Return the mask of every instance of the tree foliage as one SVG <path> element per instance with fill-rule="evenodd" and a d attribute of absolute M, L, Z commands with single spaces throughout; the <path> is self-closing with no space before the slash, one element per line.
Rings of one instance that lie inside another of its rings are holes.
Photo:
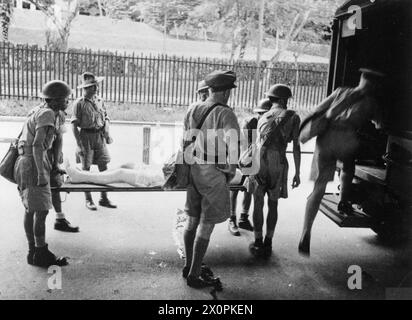
<path fill-rule="evenodd" d="M 9 29 L 9 28 L 11 21 L 13 10 L 13 0 L 0 0 L 0 20 L 2 31 L 2 36 L 4 41 L 8 41 Z"/>
<path fill-rule="evenodd" d="M 79 11 L 79 4 L 77 0 L 62 0 L 58 1 L 54 0 L 27 0 L 33 4 L 46 15 L 47 19 L 46 42 L 46 46 L 50 49 L 61 51 L 66 51 L 68 48 L 68 41 L 70 33 L 71 23 L 77 15 Z"/>

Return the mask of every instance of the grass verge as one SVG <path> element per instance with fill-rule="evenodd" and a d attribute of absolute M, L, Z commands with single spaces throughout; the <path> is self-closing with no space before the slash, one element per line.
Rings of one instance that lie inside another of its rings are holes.
<path fill-rule="evenodd" d="M 153 105 L 126 103 L 117 103 L 107 102 L 106 106 L 108 114 L 111 120 L 128 121 L 161 122 L 181 122 L 183 119 L 186 112 L 186 108 L 177 107 L 175 108 L 160 108 Z M 31 109 L 41 103 L 41 100 L 13 99 L 0 99 L 0 116 L 26 116 Z M 241 110 L 234 110 L 240 121 L 241 120 L 253 115 L 249 112 Z M 70 105 L 67 111 L 68 115 L 70 119 L 72 112 L 72 106 Z M 301 111 L 297 111 L 301 117 L 306 115 L 308 111 Z"/>

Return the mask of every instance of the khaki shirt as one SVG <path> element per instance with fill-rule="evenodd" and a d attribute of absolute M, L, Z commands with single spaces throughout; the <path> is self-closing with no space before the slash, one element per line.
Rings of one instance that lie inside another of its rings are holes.
<path fill-rule="evenodd" d="M 100 97 L 96 97 L 91 100 L 84 97 L 82 97 L 73 102 L 73 113 L 72 117 L 71 122 L 77 122 L 78 126 L 83 129 L 100 129 L 105 126 L 105 121 L 109 120 L 103 101 Z"/>
<path fill-rule="evenodd" d="M 208 115 L 201 129 L 201 135 L 197 137 L 194 146 L 195 150 L 200 152 L 195 158 L 197 163 L 204 163 L 204 158 L 202 155 L 205 153 L 211 157 L 211 160 L 216 158 L 221 159 L 227 159 L 228 156 L 237 158 L 230 161 L 236 163 L 239 156 L 240 129 L 237 118 L 233 111 L 230 107 L 223 105 L 218 105 Z M 207 99 L 206 101 L 197 103 L 191 106 L 186 115 L 184 120 L 185 140 L 191 140 L 191 133 L 187 130 L 195 129 L 205 113 L 215 102 L 211 99 Z M 213 151 L 208 151 L 208 149 Z"/>
<path fill-rule="evenodd" d="M 265 147 L 275 149 L 281 151 L 286 151 L 287 143 L 298 139 L 299 135 L 300 117 L 292 110 L 288 110 L 286 111 L 292 114 L 287 122 L 283 124 L 278 133 L 283 137 L 275 137 L 270 140 L 271 142 Z M 259 140 L 262 128 L 263 127 L 270 125 L 270 124 L 266 122 L 270 122 L 275 121 L 278 125 L 281 121 L 285 115 L 282 108 L 274 107 L 269 111 L 259 120 L 258 125 L 258 138 Z M 272 118 L 277 114 L 279 114 L 276 118 Z M 285 141 L 286 145 L 283 144 Z"/>
<path fill-rule="evenodd" d="M 56 122 L 58 122 L 58 117 L 56 116 L 56 112 L 51 109 L 46 107 L 46 104 L 41 104 L 30 111 L 28 116 L 23 127 L 22 134 L 19 140 L 19 147 L 24 145 L 28 147 L 32 146 L 37 130 L 43 127 L 48 127 L 54 130 L 49 130 L 47 133 L 46 138 L 43 144 L 44 150 L 50 149 L 54 140 L 55 136 L 54 131 L 56 127 Z"/>
<path fill-rule="evenodd" d="M 373 97 L 360 93 L 352 88 L 337 88 L 322 104 L 329 108 L 326 114 L 326 117 L 332 120 L 332 127 L 345 128 L 356 130 L 364 125 L 367 121 L 371 120 L 375 123 L 377 127 L 380 127 L 382 120 L 382 116 L 377 103 Z"/>

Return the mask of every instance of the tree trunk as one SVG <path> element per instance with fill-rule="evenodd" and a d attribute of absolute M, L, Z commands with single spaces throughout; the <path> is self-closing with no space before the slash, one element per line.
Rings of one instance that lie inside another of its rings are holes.
<path fill-rule="evenodd" d="M 98 5 L 99 9 L 99 15 L 102 16 L 103 16 L 103 10 L 101 0 L 97 0 Z"/>

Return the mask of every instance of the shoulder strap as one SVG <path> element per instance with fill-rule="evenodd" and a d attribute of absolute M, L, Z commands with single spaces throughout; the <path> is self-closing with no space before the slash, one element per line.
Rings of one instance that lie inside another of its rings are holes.
<path fill-rule="evenodd" d="M 203 125 L 206 119 L 211 112 L 212 111 L 219 105 L 221 105 L 220 103 L 216 103 L 214 104 L 210 107 L 209 108 L 205 113 L 201 119 L 199 123 L 196 128 L 196 129 L 200 130 Z"/>
<path fill-rule="evenodd" d="M 209 108 L 202 117 L 199 123 L 196 127 L 197 130 L 200 130 L 209 114 L 219 105 L 223 105 L 219 103 L 215 103 L 210 107 Z M 192 140 L 188 140 L 184 142 L 183 146 L 183 150 L 187 147 L 192 143 L 193 143 L 196 141 L 197 135 L 193 135 L 195 136 L 192 136 Z M 190 111 L 192 115 L 193 113 L 194 108 Z"/>
<path fill-rule="evenodd" d="M 285 115 L 279 123 L 274 129 L 273 127 L 273 131 L 268 134 L 265 139 L 262 143 L 262 146 L 265 146 L 268 141 L 270 141 L 270 137 L 271 138 L 277 134 L 285 123 L 291 118 L 294 113 L 292 112 L 288 112 L 288 110 L 287 110 L 283 110 L 278 113 L 277 113 L 275 118 L 279 117 L 283 111 L 284 111 Z"/>

